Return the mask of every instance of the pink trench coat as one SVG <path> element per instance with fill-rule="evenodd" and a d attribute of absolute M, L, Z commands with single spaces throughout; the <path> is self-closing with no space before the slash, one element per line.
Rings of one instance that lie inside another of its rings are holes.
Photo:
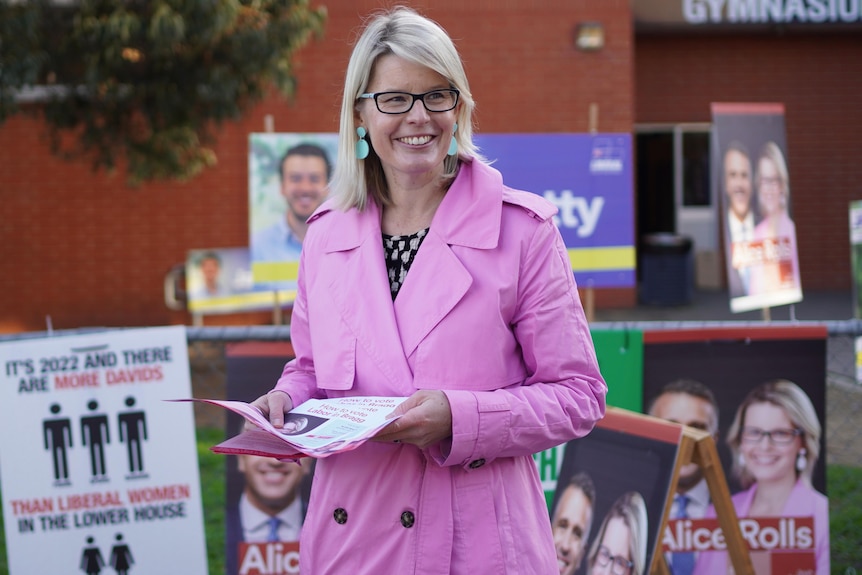
<path fill-rule="evenodd" d="M 558 574 L 548 512 L 532 454 L 587 434 L 604 414 L 606 391 L 565 248 L 551 219 L 556 209 L 539 196 L 506 188 L 498 171 L 476 161 L 466 162 L 442 202 L 394 304 L 391 298 L 383 254 L 379 210 L 372 202 L 365 211 L 338 211 L 326 203 L 312 218 L 301 256 L 298 290 L 290 329 L 296 358 L 287 364 L 276 387 L 289 393 L 295 406 L 309 398 L 354 395 L 408 396 L 420 389 L 444 389 L 452 408 L 453 438 L 423 451 L 409 444 L 370 442 L 353 451 L 318 460 L 300 546 L 302 575 L 344 574 L 494 574 Z"/>

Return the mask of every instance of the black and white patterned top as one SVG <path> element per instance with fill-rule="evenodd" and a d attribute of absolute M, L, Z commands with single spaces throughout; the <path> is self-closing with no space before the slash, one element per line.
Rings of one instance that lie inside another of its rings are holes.
<path fill-rule="evenodd" d="M 391 295 L 394 302 L 400 288 L 424 238 L 427 234 L 430 228 L 426 228 L 413 234 L 393 236 L 382 234 Z"/>

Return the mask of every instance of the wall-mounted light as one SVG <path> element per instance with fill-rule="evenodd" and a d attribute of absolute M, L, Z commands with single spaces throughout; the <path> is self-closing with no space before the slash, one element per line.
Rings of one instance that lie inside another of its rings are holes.
<path fill-rule="evenodd" d="M 604 46 L 604 29 L 602 24 L 598 22 L 582 22 L 577 25 L 575 37 L 575 44 L 578 49 L 585 51 L 594 51 L 601 50 Z"/>

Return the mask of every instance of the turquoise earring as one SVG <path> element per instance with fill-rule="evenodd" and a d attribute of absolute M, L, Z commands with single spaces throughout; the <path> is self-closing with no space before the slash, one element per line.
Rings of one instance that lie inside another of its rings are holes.
<path fill-rule="evenodd" d="M 448 156 L 455 156 L 458 151 L 458 144 L 455 135 L 457 131 L 457 123 L 455 123 L 453 129 L 453 135 L 447 153 Z"/>
<path fill-rule="evenodd" d="M 356 144 L 356 158 L 361 160 L 368 157 L 370 151 L 368 142 L 364 139 L 367 133 L 365 127 L 359 126 L 356 130 L 359 139 Z"/>

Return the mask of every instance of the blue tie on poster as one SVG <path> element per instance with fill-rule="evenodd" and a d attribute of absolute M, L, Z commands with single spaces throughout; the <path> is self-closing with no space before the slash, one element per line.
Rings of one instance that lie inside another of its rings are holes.
<path fill-rule="evenodd" d="M 671 568 L 673 575 L 691 575 L 695 562 L 695 556 L 694 552 L 677 552 L 672 555 Z M 683 494 L 677 494 L 674 498 L 677 504 L 677 510 L 674 519 L 685 519 L 689 517 L 687 510 L 689 499 L 687 495 Z"/>
<path fill-rule="evenodd" d="M 481 154 L 506 175 L 506 185 L 541 195 L 556 205 L 559 210 L 555 220 L 567 248 L 577 282 L 583 288 L 631 287 L 636 286 L 631 139 L 629 134 L 481 134 L 474 137 Z"/>

